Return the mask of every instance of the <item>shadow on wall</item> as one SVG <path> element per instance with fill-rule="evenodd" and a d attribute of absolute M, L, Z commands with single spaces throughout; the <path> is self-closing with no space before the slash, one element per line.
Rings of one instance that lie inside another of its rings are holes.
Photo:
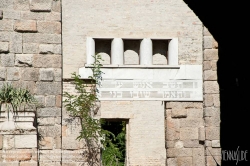
<path fill-rule="evenodd" d="M 250 124 L 250 83 L 249 79 L 250 75 L 248 55 L 250 57 L 249 46 L 249 35 L 249 27 L 244 23 L 238 20 L 249 20 L 249 9 L 248 11 L 246 2 L 232 1 L 234 2 L 226 1 L 206 0 L 202 1 L 184 0 L 184 1 L 194 12 L 208 29 L 218 43 L 219 59 L 217 63 L 217 69 L 218 81 L 220 89 L 221 117 L 221 127 L 220 132 L 222 153 L 225 152 L 235 152 L 235 160 L 227 160 L 227 158 L 222 159 L 222 166 L 238 165 L 239 166 L 245 165 L 250 166 L 250 147 L 249 149 L 250 141 L 249 130 Z"/>

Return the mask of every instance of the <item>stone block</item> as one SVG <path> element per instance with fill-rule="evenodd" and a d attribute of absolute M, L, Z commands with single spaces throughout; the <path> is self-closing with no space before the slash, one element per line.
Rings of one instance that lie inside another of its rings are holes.
<path fill-rule="evenodd" d="M 55 12 L 59 12 L 60 14 L 61 10 L 61 2 L 60 4 L 61 0 L 56 0 L 58 1 L 53 1 L 52 6 L 52 11 Z"/>
<path fill-rule="evenodd" d="M 30 9 L 31 11 L 40 12 L 50 12 L 52 7 L 52 0 L 31 0 L 30 3 Z"/>
<path fill-rule="evenodd" d="M 205 154 L 204 147 L 200 147 L 202 148 L 193 148 L 193 165 L 191 166 L 199 166 L 203 165 L 205 166 Z"/>
<path fill-rule="evenodd" d="M 220 95 L 218 94 L 213 94 L 213 97 L 214 107 L 220 107 Z"/>
<path fill-rule="evenodd" d="M 204 70 L 204 80 L 211 81 L 212 81 L 215 80 L 213 81 L 217 80 L 217 71 L 210 70 L 206 70 L 205 72 Z"/>
<path fill-rule="evenodd" d="M 59 83 L 62 79 L 62 69 L 58 68 L 54 68 L 54 81 L 59 81 Z"/>
<path fill-rule="evenodd" d="M 212 145 L 212 141 L 208 140 L 205 140 L 205 146 L 207 147 L 211 147 Z"/>
<path fill-rule="evenodd" d="M 54 44 L 53 52 L 56 54 L 62 54 L 61 49 L 62 48 L 61 44 Z"/>
<path fill-rule="evenodd" d="M 45 97 L 42 95 L 34 95 L 35 99 L 40 103 L 44 105 L 45 105 Z"/>
<path fill-rule="evenodd" d="M 166 141 L 166 144 L 167 148 L 174 148 L 175 146 L 175 142 L 177 141 Z"/>
<path fill-rule="evenodd" d="M 14 29 L 15 31 L 20 32 L 37 32 L 37 24 L 35 20 L 16 20 L 15 22 Z"/>
<path fill-rule="evenodd" d="M 13 0 L 1 0 L 0 3 L 0 8 L 8 9 L 12 9 L 13 7 Z"/>
<path fill-rule="evenodd" d="M 221 109 L 212 107 L 208 107 L 204 109 L 204 116 L 207 117 L 220 117 L 220 110 Z"/>
<path fill-rule="evenodd" d="M 15 81 L 20 80 L 20 69 L 15 67 L 11 68 L 7 68 L 7 80 L 10 81 Z"/>
<path fill-rule="evenodd" d="M 62 104 L 62 99 L 61 95 L 57 95 L 56 98 L 56 107 L 61 107 L 62 106 L 61 102 Z"/>
<path fill-rule="evenodd" d="M 220 146 L 220 140 L 212 140 L 212 147 L 214 147 L 219 148 Z"/>
<path fill-rule="evenodd" d="M 208 156 L 220 156 L 221 154 L 221 148 L 217 148 L 207 147 L 205 150 L 205 155 Z"/>
<path fill-rule="evenodd" d="M 44 20 L 44 17 L 45 13 L 37 12 L 23 11 L 21 11 L 21 19 L 26 20 Z"/>
<path fill-rule="evenodd" d="M 45 16 L 45 20 L 48 21 L 56 21 L 61 22 L 61 13 L 57 12 L 49 12 L 51 13 L 46 13 Z"/>
<path fill-rule="evenodd" d="M 33 94 L 34 94 L 35 86 L 35 82 L 33 81 L 14 81 L 13 84 L 15 86 L 25 88 L 31 92 Z"/>
<path fill-rule="evenodd" d="M 213 71 L 217 71 L 217 60 L 211 60 L 211 68 Z"/>
<path fill-rule="evenodd" d="M 199 140 L 183 140 L 184 147 L 186 148 L 190 148 L 199 147 L 200 145 L 199 144 Z"/>
<path fill-rule="evenodd" d="M 39 164 L 37 162 L 33 161 L 31 162 L 20 162 L 20 165 L 18 166 L 37 166 Z"/>
<path fill-rule="evenodd" d="M 180 124 L 179 119 L 167 119 L 166 134 L 168 135 L 166 136 L 168 141 L 174 140 L 178 140 L 180 136 L 179 137 L 180 128 Z"/>
<path fill-rule="evenodd" d="M 3 136 L 4 135 L 0 134 L 0 151 L 3 147 Z"/>
<path fill-rule="evenodd" d="M 37 148 L 37 135 L 15 135 L 15 148 Z"/>
<path fill-rule="evenodd" d="M 214 49 L 218 49 L 218 43 L 213 37 L 213 47 Z"/>
<path fill-rule="evenodd" d="M 9 45 L 10 43 L 9 47 L 10 45 L 9 51 L 12 53 L 22 53 L 22 35 L 21 33 L 13 32 L 12 32 L 10 36 L 10 40 Z"/>
<path fill-rule="evenodd" d="M 0 41 L 4 42 L 5 41 L 9 42 L 10 40 L 11 33 L 9 32 L 3 31 L 1 32 L 0 30 Z"/>
<path fill-rule="evenodd" d="M 55 139 L 55 148 L 57 149 L 61 149 L 61 144 L 62 140 L 61 142 L 61 136 L 57 136 Z"/>
<path fill-rule="evenodd" d="M 4 81 L 6 78 L 6 68 L 2 67 L 0 67 L 0 81 Z"/>
<path fill-rule="evenodd" d="M 4 11 L 0 10 L 0 19 L 4 18 L 3 17 L 3 12 Z"/>
<path fill-rule="evenodd" d="M 182 157 L 192 156 L 192 148 L 179 148 L 181 149 L 173 148 L 168 148 L 167 151 L 167 156 L 171 158 L 171 157 L 175 157 L 184 156 Z"/>
<path fill-rule="evenodd" d="M 172 109 L 171 114 L 172 112 L 171 117 L 174 118 L 183 118 L 187 117 L 187 110 L 185 109 Z"/>
<path fill-rule="evenodd" d="M 15 20 L 20 19 L 21 16 L 20 11 L 10 10 L 6 10 L 5 9 L 3 18 L 6 19 L 14 19 Z"/>
<path fill-rule="evenodd" d="M 50 96 L 46 96 L 45 99 L 45 106 L 48 107 L 54 107 L 55 105 L 56 100 L 55 102 L 56 99 L 55 96 L 49 95 Z"/>
<path fill-rule="evenodd" d="M 17 10 L 25 11 L 29 10 L 29 1 L 25 0 L 15 0 L 14 3 L 14 9 Z"/>
<path fill-rule="evenodd" d="M 206 139 L 209 140 L 219 140 L 220 138 L 220 127 L 206 127 L 205 131 L 206 133 Z"/>
<path fill-rule="evenodd" d="M 220 117 L 205 117 L 205 126 L 212 127 L 219 127 L 220 125 Z"/>
<path fill-rule="evenodd" d="M 177 160 L 178 166 L 191 166 L 192 164 L 192 157 L 177 157 Z"/>
<path fill-rule="evenodd" d="M 1 58 L 1 66 L 6 67 L 14 67 L 14 54 L 10 53 L 8 54 L 0 54 Z"/>
<path fill-rule="evenodd" d="M 62 149 L 72 150 L 75 149 L 79 149 L 80 147 L 80 143 L 77 139 L 76 141 L 76 137 L 62 137 Z"/>
<path fill-rule="evenodd" d="M 26 43 L 31 43 L 35 41 L 38 43 L 51 44 L 60 44 L 61 42 L 61 34 L 52 34 L 36 33 L 24 33 L 23 36 L 23 42 Z"/>
<path fill-rule="evenodd" d="M 186 118 L 184 119 L 180 119 L 180 125 L 181 129 L 183 127 L 199 127 L 204 125 L 204 123 L 202 118 Z"/>
<path fill-rule="evenodd" d="M 204 52 L 204 60 L 218 60 L 218 49 L 205 49 Z"/>
<path fill-rule="evenodd" d="M 174 148 L 183 148 L 184 146 L 183 145 L 183 141 L 179 141 L 179 140 L 175 142 Z"/>
<path fill-rule="evenodd" d="M 199 127 L 199 138 L 197 138 L 201 141 L 204 141 L 205 139 L 205 127 Z"/>
<path fill-rule="evenodd" d="M 61 116 L 61 109 L 59 108 L 49 107 L 47 108 L 39 108 L 37 111 L 37 116 L 40 117 L 56 117 Z"/>
<path fill-rule="evenodd" d="M 212 156 L 214 157 L 210 156 L 206 156 L 207 166 L 217 166 L 217 162 L 220 166 L 221 164 L 221 156 Z"/>
<path fill-rule="evenodd" d="M 28 54 L 35 54 L 39 53 L 38 44 L 36 43 L 23 43 L 23 53 Z"/>
<path fill-rule="evenodd" d="M 203 39 L 203 45 L 205 49 L 211 49 L 213 46 L 213 37 L 211 36 L 204 36 Z"/>
<path fill-rule="evenodd" d="M 61 129 L 60 125 L 55 125 L 53 126 L 40 126 L 38 127 L 38 131 L 41 135 L 41 136 L 45 137 L 49 137 L 56 138 L 57 136 L 61 136 Z"/>
<path fill-rule="evenodd" d="M 53 140 L 55 140 L 51 137 L 43 137 L 39 142 L 39 149 L 53 149 Z"/>
<path fill-rule="evenodd" d="M 213 106 L 214 102 L 213 103 L 214 99 L 213 101 L 213 95 L 211 94 L 205 94 L 204 97 L 204 105 L 207 107 Z"/>
<path fill-rule="evenodd" d="M 52 44 L 40 44 L 39 47 L 39 53 L 42 54 L 53 54 L 54 52 L 54 48 Z"/>
<path fill-rule="evenodd" d="M 206 36 L 212 36 L 208 29 L 209 28 L 204 27 L 203 30 L 203 35 Z"/>
<path fill-rule="evenodd" d="M 207 93 L 219 93 L 219 86 L 217 82 L 218 81 L 205 81 L 204 84 L 204 92 Z"/>
<path fill-rule="evenodd" d="M 167 158 L 167 165 L 170 166 L 178 166 L 177 162 L 177 158 Z"/>
<path fill-rule="evenodd" d="M 187 118 L 203 118 L 203 109 L 199 109 L 192 108 L 188 109 L 187 110 Z"/>
<path fill-rule="evenodd" d="M 62 64 L 61 59 L 61 55 L 42 55 L 38 54 L 40 55 L 34 55 L 34 61 L 33 65 L 34 67 L 45 68 L 60 68 Z"/>
<path fill-rule="evenodd" d="M 6 156 L 5 154 L 4 160 L 8 162 L 11 161 L 27 161 L 31 160 L 32 156 L 32 149 L 17 149 L 13 152 L 15 153 L 13 153 L 6 151 Z"/>
<path fill-rule="evenodd" d="M 180 140 L 194 139 L 198 139 L 198 127 L 194 128 L 195 127 L 182 127 L 184 128 L 180 128 Z"/>
<path fill-rule="evenodd" d="M 52 68 L 45 68 L 47 69 L 41 68 L 39 72 L 40 74 L 40 81 L 53 81 L 54 77 L 54 69 Z"/>
<path fill-rule="evenodd" d="M 203 70 L 210 70 L 211 68 L 211 61 L 203 61 Z"/>
<path fill-rule="evenodd" d="M 50 125 L 61 124 L 61 118 L 59 117 L 41 117 L 37 118 L 37 119 L 39 126 Z"/>
<path fill-rule="evenodd" d="M 3 143 L 2 141 L 3 150 L 4 149 L 6 150 L 11 149 L 15 147 L 14 135 L 3 135 L 3 139 L 2 137 L 3 141 L 2 139 Z"/>
<path fill-rule="evenodd" d="M 38 81 L 39 74 L 38 70 L 40 69 L 34 68 L 24 68 L 22 72 L 22 78 L 21 76 L 22 80 L 29 81 Z"/>
<path fill-rule="evenodd" d="M 37 28 L 39 33 L 57 34 L 61 34 L 61 24 L 60 22 L 50 21 L 38 21 L 37 24 Z"/>
<path fill-rule="evenodd" d="M 20 66 L 25 67 L 23 66 L 27 67 L 31 67 L 33 63 L 33 54 L 16 54 L 15 62 L 15 66 Z"/>
<path fill-rule="evenodd" d="M 12 31 L 13 29 L 13 20 L 5 19 L 1 20 L 0 21 L 0 30 L 3 31 Z M 3 14 L 4 16 L 4 13 Z"/>
<path fill-rule="evenodd" d="M 9 42 L 0 42 L 0 53 L 5 53 L 9 52 Z"/>
<path fill-rule="evenodd" d="M 37 85 L 37 89 L 36 91 L 37 95 L 57 95 L 61 94 L 61 83 L 59 82 L 37 82 L 36 85 Z"/>

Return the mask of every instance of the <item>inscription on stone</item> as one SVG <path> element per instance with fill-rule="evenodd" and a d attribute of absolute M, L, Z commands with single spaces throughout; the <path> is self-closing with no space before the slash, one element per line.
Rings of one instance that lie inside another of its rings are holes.
<path fill-rule="evenodd" d="M 98 95 L 100 100 L 152 100 L 173 101 L 202 101 L 202 80 L 167 80 L 163 82 L 161 81 L 136 80 L 102 80 L 100 88 L 99 86 L 99 91 Z"/>

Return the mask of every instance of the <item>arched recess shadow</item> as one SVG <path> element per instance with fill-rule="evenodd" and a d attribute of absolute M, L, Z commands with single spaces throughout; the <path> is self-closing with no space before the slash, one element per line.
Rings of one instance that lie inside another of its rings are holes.
<path fill-rule="evenodd" d="M 237 162 L 237 165 L 250 165 L 250 153 L 249 155 L 250 147 L 250 113 L 250 73 L 248 56 L 250 56 L 249 43 L 249 26 L 243 23 L 239 24 L 237 20 L 249 20 L 249 16 L 250 14 L 246 2 L 207 0 L 200 1 L 190 0 L 183 0 L 194 12 L 208 29 L 218 43 L 219 59 L 217 63 L 217 73 L 220 92 L 220 109 L 221 113 L 220 116 L 221 120 L 220 131 L 220 140 L 222 151 L 231 151 L 235 152 L 248 151 L 247 160 Z M 221 159 L 221 166 L 227 166 L 236 165 L 236 160 L 231 160 Z"/>

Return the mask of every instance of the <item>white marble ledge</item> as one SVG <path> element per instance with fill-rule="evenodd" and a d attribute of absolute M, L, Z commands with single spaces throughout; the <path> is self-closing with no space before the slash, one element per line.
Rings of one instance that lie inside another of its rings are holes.
<path fill-rule="evenodd" d="M 103 65 L 99 68 L 139 68 L 152 69 L 156 68 L 154 69 L 180 69 L 180 66 L 182 65 Z M 85 64 L 85 68 L 93 68 L 93 65 Z"/>

